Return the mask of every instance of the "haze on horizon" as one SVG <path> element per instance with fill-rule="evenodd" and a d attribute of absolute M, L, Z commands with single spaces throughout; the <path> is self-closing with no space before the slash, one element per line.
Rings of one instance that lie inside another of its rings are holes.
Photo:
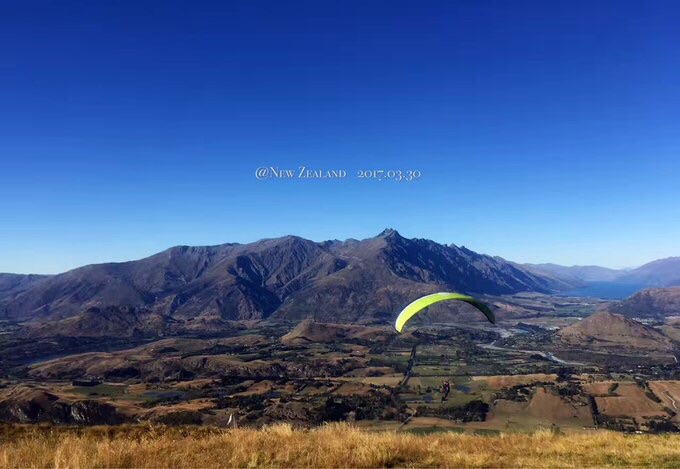
<path fill-rule="evenodd" d="M 430 2 L 425 5 L 408 2 L 273 2 L 139 2 L 13 3 L 0 20 L 0 39 L 14 47 L 4 49 L 0 81 L 0 272 L 59 273 L 85 264 L 141 258 L 178 244 L 199 245 L 249 241 L 292 234 L 315 240 L 371 237 L 389 225 L 407 237 L 427 238 L 520 262 L 633 267 L 661 258 L 680 255 L 680 138 L 676 129 L 680 118 L 680 29 L 680 5 L 673 1 L 615 2 Z M 366 181 L 351 176 L 341 181 L 257 180 L 253 174 L 258 166 L 299 167 L 322 169 L 420 170 L 423 178 L 414 182 Z"/>

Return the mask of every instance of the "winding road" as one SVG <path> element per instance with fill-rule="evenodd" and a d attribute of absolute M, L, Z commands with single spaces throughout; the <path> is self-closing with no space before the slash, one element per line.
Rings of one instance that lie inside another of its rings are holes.
<path fill-rule="evenodd" d="M 677 406 L 676 402 L 668 391 L 663 391 L 663 394 L 667 397 L 668 397 L 672 404 L 674 409 L 679 410 Z"/>

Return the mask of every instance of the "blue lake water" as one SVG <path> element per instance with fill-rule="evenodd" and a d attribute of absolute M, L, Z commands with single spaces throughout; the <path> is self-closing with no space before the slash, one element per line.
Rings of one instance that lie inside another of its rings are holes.
<path fill-rule="evenodd" d="M 560 292 L 558 296 L 577 296 L 616 300 L 625 298 L 635 293 L 640 290 L 648 287 L 648 285 L 640 284 L 634 284 L 611 282 L 590 282 L 585 286 L 578 289 L 568 291 Z"/>

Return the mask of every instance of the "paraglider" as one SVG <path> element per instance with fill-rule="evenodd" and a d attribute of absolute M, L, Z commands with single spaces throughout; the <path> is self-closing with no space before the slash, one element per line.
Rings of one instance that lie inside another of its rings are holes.
<path fill-rule="evenodd" d="M 397 331 L 401 333 L 404 326 L 411 318 L 429 306 L 442 301 L 453 300 L 463 301 L 473 306 L 484 314 L 489 321 L 495 324 L 495 316 L 488 306 L 484 303 L 472 297 L 453 292 L 441 292 L 424 296 L 417 299 L 408 305 L 399 313 L 394 326 Z"/>
<path fill-rule="evenodd" d="M 450 384 L 448 380 L 444 380 L 442 384 L 441 389 L 442 398 L 441 399 L 443 403 L 447 399 L 450 392 Z"/>

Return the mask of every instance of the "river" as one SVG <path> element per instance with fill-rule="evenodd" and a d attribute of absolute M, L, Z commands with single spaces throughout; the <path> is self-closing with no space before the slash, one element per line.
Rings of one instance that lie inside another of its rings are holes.
<path fill-rule="evenodd" d="M 553 353 L 533 350 L 526 350 L 507 348 L 496 346 L 497 339 L 492 342 L 487 344 L 478 344 L 479 347 L 484 349 L 497 351 L 522 353 L 541 356 L 550 361 L 566 365 L 570 365 L 581 366 L 585 364 L 578 362 L 574 362 L 563 360 L 554 355 Z"/>
<path fill-rule="evenodd" d="M 567 361 L 559 358 L 552 353 L 534 350 L 525 350 L 501 347 L 497 346 L 496 343 L 499 339 L 495 339 L 494 341 L 484 344 L 477 344 L 477 346 L 484 349 L 510 353 L 511 352 L 539 355 L 550 361 L 557 363 L 566 365 L 581 366 L 585 365 L 585 364 L 578 362 Z M 473 326 L 468 324 L 456 323 L 451 323 L 447 325 L 463 328 L 477 330 L 481 329 L 489 331 L 490 330 L 497 334 L 502 338 L 508 338 L 515 335 L 528 333 L 528 331 L 518 328 L 511 327 L 509 328 L 504 328 L 497 326 L 490 328 L 487 326 Z"/>

